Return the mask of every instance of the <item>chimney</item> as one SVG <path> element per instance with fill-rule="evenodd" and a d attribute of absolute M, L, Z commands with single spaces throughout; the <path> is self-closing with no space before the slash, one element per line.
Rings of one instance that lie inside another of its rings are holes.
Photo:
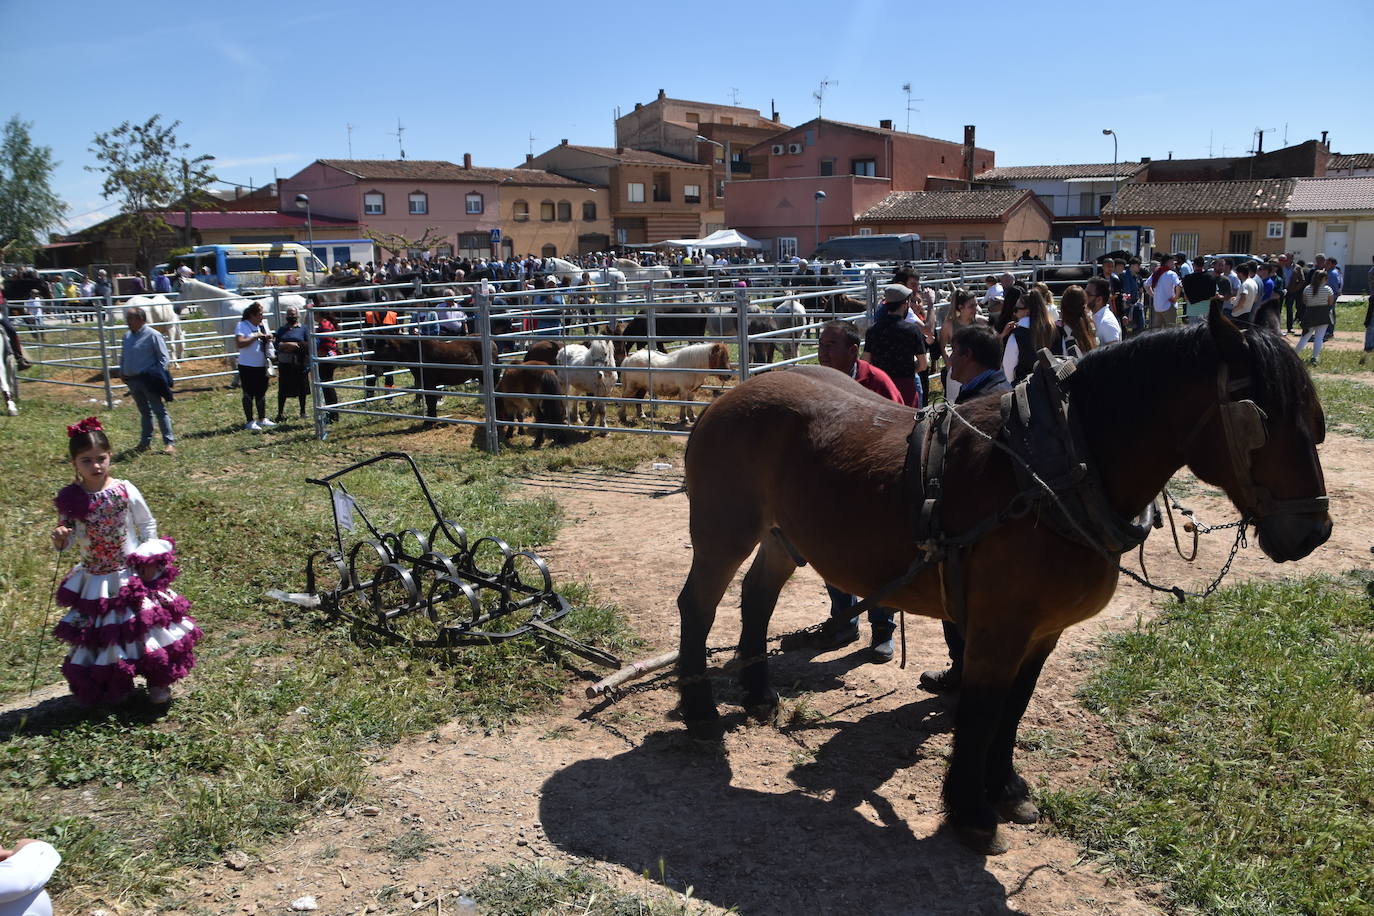
<path fill-rule="evenodd" d="M 642 103 L 636 102 L 634 105 L 634 110 L 637 111 L 641 109 L 642 107 Z"/>
<path fill-rule="evenodd" d="M 563 138 L 560 145 L 565 146 L 567 146 L 569 142 L 567 138 Z"/>
<path fill-rule="evenodd" d="M 534 157 L 533 157 L 532 153 L 527 153 L 525 161 L 527 165 L 532 162 Z"/>
<path fill-rule="evenodd" d="M 657 98 L 658 100 L 662 100 L 666 98 L 665 90 L 660 88 L 658 91 Z"/>
<path fill-rule="evenodd" d="M 880 129 L 889 130 L 893 130 L 893 121 L 890 119 L 881 119 L 879 123 Z"/>
<path fill-rule="evenodd" d="M 1142 165 L 1151 163 L 1151 157 L 1143 156 L 1139 159 Z"/>
<path fill-rule="evenodd" d="M 1324 146 L 1328 145 L 1328 135 L 1329 131 L 1323 130 L 1321 133 L 1321 142 Z"/>
<path fill-rule="evenodd" d="M 974 173 L 975 139 L 976 131 L 976 125 L 965 125 L 964 130 L 963 151 L 963 178 L 968 188 L 972 188 Z"/>
<path fill-rule="evenodd" d="M 465 153 L 463 157 L 463 169 L 472 169 L 472 158 L 470 153 Z"/>

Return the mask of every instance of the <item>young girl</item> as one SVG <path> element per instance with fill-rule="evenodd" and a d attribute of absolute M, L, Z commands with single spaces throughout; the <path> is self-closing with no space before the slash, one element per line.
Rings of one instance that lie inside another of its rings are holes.
<path fill-rule="evenodd" d="M 172 542 L 157 538 L 156 522 L 138 489 L 131 482 L 110 478 L 111 446 L 97 418 L 92 417 L 68 428 L 70 457 L 77 479 L 58 492 L 55 502 L 60 522 L 52 534 L 53 547 L 63 551 L 74 538 L 81 551 L 81 561 L 62 581 L 55 600 L 70 610 L 55 627 L 54 635 L 73 646 L 61 668 L 76 698 L 87 704 L 118 703 L 132 693 L 136 674 L 146 678 L 149 701 L 161 705 L 170 701 L 170 685 L 186 675 L 195 664 L 193 648 L 203 635 L 188 613 L 189 602 L 168 587 L 178 574 Z"/>

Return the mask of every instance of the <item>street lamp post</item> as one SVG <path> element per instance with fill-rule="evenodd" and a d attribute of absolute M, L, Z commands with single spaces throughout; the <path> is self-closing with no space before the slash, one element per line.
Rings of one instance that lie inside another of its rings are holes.
<path fill-rule="evenodd" d="M 295 204 L 298 209 L 304 209 L 306 214 L 307 242 L 309 253 L 309 261 L 311 276 L 311 286 L 316 285 L 315 255 L 313 248 L 313 228 L 309 196 L 303 193 L 298 193 L 295 198 Z"/>
<path fill-rule="evenodd" d="M 728 142 L 722 143 L 711 139 L 699 134 L 695 137 L 697 141 L 707 143 L 721 148 L 722 152 L 724 168 L 724 177 L 721 185 L 730 183 L 730 151 Z M 723 198 L 723 186 L 721 189 L 722 193 L 714 196 L 718 198 Z M 713 187 L 713 191 L 717 190 Z"/>
<path fill-rule="evenodd" d="M 814 213 L 815 217 L 814 221 L 815 243 L 815 249 L 813 249 L 813 258 L 814 256 L 814 250 L 819 248 L 819 223 L 821 202 L 826 199 L 826 193 L 822 190 L 817 190 L 814 194 Z"/>
<path fill-rule="evenodd" d="M 1118 139 L 1114 130 L 1110 129 L 1102 129 L 1103 135 L 1110 135 L 1113 140 L 1113 194 L 1112 201 L 1114 202 L 1119 190 L 1118 161 Z M 1115 226 L 1115 213 L 1112 218 L 1112 225 Z"/>

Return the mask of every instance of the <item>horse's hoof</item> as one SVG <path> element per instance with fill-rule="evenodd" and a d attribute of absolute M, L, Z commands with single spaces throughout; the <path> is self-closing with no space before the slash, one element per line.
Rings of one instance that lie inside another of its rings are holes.
<path fill-rule="evenodd" d="M 999 816 L 1009 822 L 1024 825 L 1036 824 L 1040 818 L 1040 814 L 1036 805 L 1028 797 L 1019 799 L 1005 799 L 998 803 L 997 810 Z"/>
<path fill-rule="evenodd" d="M 778 695 L 774 695 L 760 699 L 752 699 L 745 702 L 744 707 L 749 717 L 759 722 L 765 723 L 775 721 L 780 705 L 780 701 Z"/>
<path fill-rule="evenodd" d="M 710 716 L 694 714 L 692 718 L 687 718 L 684 714 L 684 724 L 690 736 L 699 740 L 719 740 L 723 737 L 724 731 L 723 721 L 718 712 L 712 708 Z"/>
<path fill-rule="evenodd" d="M 954 825 L 949 828 L 952 835 L 963 845 L 979 855 L 994 856 L 1006 853 L 1010 847 L 1007 832 L 999 827 L 979 827 Z"/>

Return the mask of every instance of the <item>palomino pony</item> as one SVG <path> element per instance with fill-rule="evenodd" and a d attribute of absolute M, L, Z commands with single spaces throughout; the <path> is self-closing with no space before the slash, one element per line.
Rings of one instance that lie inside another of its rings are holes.
<path fill-rule="evenodd" d="M 873 394 L 830 368 L 805 367 L 756 376 L 713 402 L 692 433 L 685 461 L 694 561 L 678 600 L 681 617 L 679 672 L 683 719 L 694 729 L 715 733 L 717 713 L 706 671 L 706 641 L 720 600 L 744 559 L 760 547 L 742 586 L 742 633 L 738 649 L 747 709 L 769 715 L 779 700 L 769 685 L 766 644 L 769 620 L 781 589 L 800 562 L 810 562 L 825 581 L 851 594 L 875 595 L 911 568 L 919 550 L 912 533 L 917 510 L 903 470 L 915 412 Z M 1257 529 L 1260 549 L 1276 562 L 1302 559 L 1329 537 L 1331 526 L 1317 446 L 1324 437 L 1324 417 L 1314 389 L 1292 348 L 1267 331 L 1240 332 L 1215 306 L 1207 323 L 1152 333 L 1090 352 L 1067 380 L 1070 414 L 1083 433 L 1089 466 L 1097 471 L 1109 511 L 1124 520 L 1139 516 L 1181 466 L 1223 491 Z M 1002 425 L 1000 400 L 992 396 L 957 408 L 975 431 L 954 417 L 945 454 L 943 531 L 954 537 L 999 516 L 1003 519 L 969 547 L 960 583 L 944 582 L 949 563 L 934 564 L 881 598 L 882 604 L 930 617 L 954 620 L 944 597 L 962 588 L 966 647 L 950 764 L 944 787 L 948 826 L 967 844 L 988 855 L 1008 848 L 998 821 L 1035 822 L 1039 814 L 1012 763 L 1016 732 L 1044 664 L 1064 629 L 1101 611 L 1116 590 L 1119 558 L 1054 533 L 1036 511 L 1003 513 L 1021 493 L 1010 455 L 990 442 Z"/>

